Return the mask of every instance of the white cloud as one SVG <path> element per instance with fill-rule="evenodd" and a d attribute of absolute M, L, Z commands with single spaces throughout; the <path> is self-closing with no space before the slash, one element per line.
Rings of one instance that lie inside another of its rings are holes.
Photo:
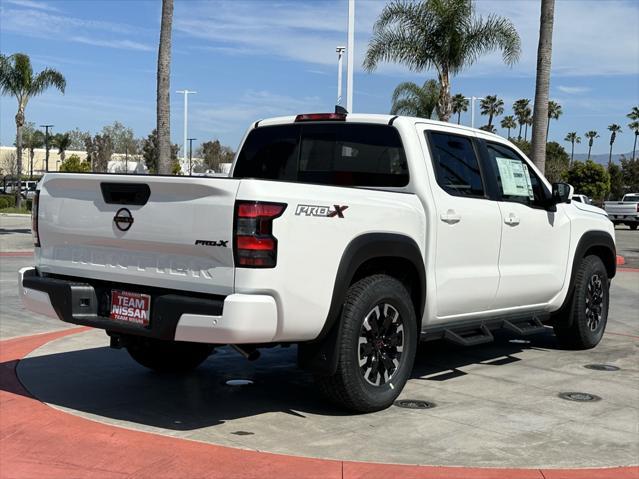
<path fill-rule="evenodd" d="M 145 51 L 152 51 L 155 49 L 149 45 L 129 40 L 105 40 L 80 36 L 73 36 L 69 38 L 72 41 L 85 44 L 104 47 L 121 49 Z"/>
<path fill-rule="evenodd" d="M 556 88 L 562 92 L 570 95 L 581 94 L 588 92 L 592 89 L 588 87 L 578 86 L 570 86 L 560 85 Z"/>
<path fill-rule="evenodd" d="M 50 5 L 46 3 L 32 0 L 5 0 L 6 3 L 11 4 L 22 7 L 30 8 L 39 10 L 50 11 L 59 11 L 59 9 Z"/>

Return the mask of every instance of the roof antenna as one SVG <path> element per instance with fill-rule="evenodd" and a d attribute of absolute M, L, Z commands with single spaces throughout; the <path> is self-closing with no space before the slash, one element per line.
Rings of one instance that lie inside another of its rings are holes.
<path fill-rule="evenodd" d="M 340 114 L 347 115 L 348 113 L 348 112 L 345 108 L 340 105 L 335 105 L 335 112 L 336 114 Z"/>

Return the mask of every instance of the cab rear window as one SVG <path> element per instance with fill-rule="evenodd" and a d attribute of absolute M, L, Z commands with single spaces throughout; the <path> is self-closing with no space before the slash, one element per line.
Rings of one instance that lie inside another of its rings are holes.
<path fill-rule="evenodd" d="M 393 126 L 384 125 L 341 123 L 327 123 L 285 124 L 284 125 L 260 127 L 250 132 L 239 154 L 233 176 L 237 178 L 252 178 L 343 186 L 376 186 L 399 187 L 408 185 L 409 175 L 404 149 L 398 132 Z"/>

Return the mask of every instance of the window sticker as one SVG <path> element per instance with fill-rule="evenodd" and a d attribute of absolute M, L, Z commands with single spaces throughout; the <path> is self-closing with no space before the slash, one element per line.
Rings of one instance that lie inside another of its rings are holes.
<path fill-rule="evenodd" d="M 501 178 L 502 194 L 509 196 L 514 196 L 527 197 L 532 200 L 535 199 L 529 172 L 527 166 L 519 160 L 508 158 L 495 157 Z"/>

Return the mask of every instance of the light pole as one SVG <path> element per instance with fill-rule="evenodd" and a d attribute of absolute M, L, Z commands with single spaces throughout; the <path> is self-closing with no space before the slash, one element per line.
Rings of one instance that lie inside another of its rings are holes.
<path fill-rule="evenodd" d="M 355 0 L 348 0 L 348 21 L 347 44 L 347 104 L 346 108 L 349 113 L 353 113 L 353 85 L 354 51 L 354 31 L 355 23 L 354 25 L 355 9 Z"/>
<path fill-rule="evenodd" d="M 477 97 L 474 96 L 470 97 L 463 97 L 467 100 L 470 100 L 471 104 L 471 127 L 474 128 L 475 124 L 475 101 L 478 100 L 482 100 L 485 98 L 483 97 Z"/>
<path fill-rule="evenodd" d="M 177 91 L 177 93 L 184 95 L 184 131 L 183 154 L 183 161 L 187 162 L 186 161 L 187 157 L 187 130 L 188 108 L 188 95 L 197 93 L 196 91 L 192 91 L 185 89 L 186 90 Z"/>
<path fill-rule="evenodd" d="M 53 128 L 54 125 L 40 125 L 41 128 L 45 128 L 45 172 L 48 172 L 49 170 L 48 166 L 49 162 L 49 128 Z"/>
<path fill-rule="evenodd" d="M 337 94 L 337 105 L 341 105 L 342 99 L 342 84 L 343 58 L 343 54 L 346 49 L 347 48 L 343 46 L 339 46 L 335 49 L 338 55 L 338 59 Z"/>
<path fill-rule="evenodd" d="M 192 176 L 192 149 L 193 141 L 198 140 L 195 138 L 188 138 L 189 146 L 189 176 Z"/>

